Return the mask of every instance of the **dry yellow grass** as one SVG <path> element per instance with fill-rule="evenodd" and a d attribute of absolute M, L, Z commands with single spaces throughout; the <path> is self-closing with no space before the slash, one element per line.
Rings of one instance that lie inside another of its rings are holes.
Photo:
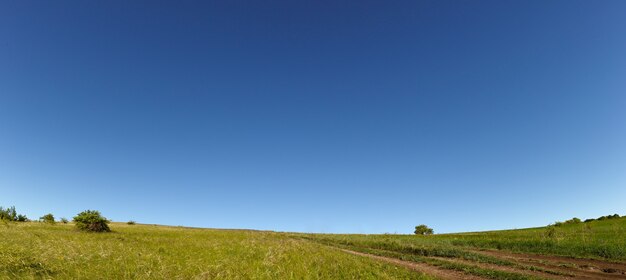
<path fill-rule="evenodd" d="M 128 225 L 120 223 L 111 223 L 112 233 L 88 233 L 75 230 L 71 224 L 60 224 L 52 225 L 30 222 L 0 224 L 0 279 L 289 279 L 429 279 L 430 277 L 399 267 L 344 253 L 338 250 L 303 240 L 290 238 L 285 234 L 270 232 L 200 229 L 146 225 Z"/>

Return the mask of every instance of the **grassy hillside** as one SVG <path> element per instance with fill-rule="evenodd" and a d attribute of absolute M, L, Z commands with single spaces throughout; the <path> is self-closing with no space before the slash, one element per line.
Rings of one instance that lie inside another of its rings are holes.
<path fill-rule="evenodd" d="M 509 251 L 555 255 L 584 258 L 615 260 L 626 260 L 626 218 L 621 218 L 583 223 L 515 230 L 509 230 L 453 234 L 444 234 L 428 236 L 393 235 L 306 235 L 311 238 L 329 243 L 360 245 L 383 249 L 390 248 L 426 248 L 423 250 L 460 250 L 466 248 L 479 248 L 505 250 Z"/>
<path fill-rule="evenodd" d="M 584 223 L 573 224 L 517 230 L 497 231 L 459 234 L 439 235 L 435 239 L 444 242 L 448 242 L 453 245 L 497 249 L 502 249 L 520 252 L 525 252 L 587 258 L 618 260 L 626 260 L 626 218 L 622 218 Z"/>
<path fill-rule="evenodd" d="M 424 236 L 406 235 L 357 235 L 284 233 L 238 230 L 222 230 L 111 223 L 111 233 L 90 233 L 76 230 L 72 224 L 50 224 L 35 222 L 0 222 L 0 279 L 433 279 L 432 275 L 445 279 L 456 279 L 468 276 L 472 279 L 563 279 L 567 278 L 604 279 L 626 278 L 626 217 L 608 220 L 526 229 Z"/>
<path fill-rule="evenodd" d="M 292 236 L 326 245 L 344 249 L 360 254 L 383 257 L 389 260 L 398 260 L 407 263 L 417 263 L 428 269 L 432 269 L 445 279 L 456 279 L 468 276 L 479 279 L 572 279 L 626 279 L 626 217 L 605 220 L 528 229 L 423 236 L 405 235 L 338 235 L 316 234 L 296 234 Z"/>
<path fill-rule="evenodd" d="M 429 279 L 431 278 L 407 269 L 344 253 L 336 249 L 310 242 L 290 238 L 283 234 L 267 232 L 199 229 L 145 225 L 111 224 L 112 233 L 90 233 L 77 231 L 71 224 L 48 225 L 43 223 L 28 222 L 24 223 L 0 223 L 0 279 L 193 279 Z"/>

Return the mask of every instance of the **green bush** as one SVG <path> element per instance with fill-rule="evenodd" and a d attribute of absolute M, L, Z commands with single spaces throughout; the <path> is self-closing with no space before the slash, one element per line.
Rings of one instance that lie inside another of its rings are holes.
<path fill-rule="evenodd" d="M 571 219 L 564 222 L 566 224 L 576 224 L 581 223 L 581 220 L 578 218 L 575 217 Z"/>
<path fill-rule="evenodd" d="M 549 227 L 546 229 L 545 236 L 549 238 L 553 238 L 556 237 L 556 229 L 553 227 Z"/>
<path fill-rule="evenodd" d="M 5 209 L 1 207 L 0 208 L 0 220 L 9 221 L 16 221 L 17 219 L 17 214 L 14 206 L 10 207 Z"/>
<path fill-rule="evenodd" d="M 423 225 L 416 226 L 415 229 L 414 233 L 418 235 L 429 235 L 434 233 L 433 229 L 428 227 L 428 226 L 421 224 Z"/>
<path fill-rule="evenodd" d="M 28 219 L 25 215 L 21 214 L 17 214 L 17 213 L 14 206 L 7 208 L 0 207 L 0 220 L 3 221 L 11 221 L 24 222 L 28 221 Z"/>
<path fill-rule="evenodd" d="M 602 221 L 600 220 L 615 219 L 620 218 L 620 215 L 616 214 L 614 214 L 612 215 L 602 216 L 597 219 L 598 220 Z"/>
<path fill-rule="evenodd" d="M 111 231 L 108 225 L 109 221 L 101 215 L 99 211 L 91 210 L 87 210 L 80 213 L 76 216 L 73 219 L 77 228 L 80 230 L 95 232 L 109 232 Z"/>
<path fill-rule="evenodd" d="M 126 223 L 129 225 L 134 225 L 137 223 L 135 221 L 131 220 Z"/>
<path fill-rule="evenodd" d="M 41 217 L 40 216 L 40 221 L 47 223 L 53 224 L 55 223 L 55 219 L 53 215 L 54 214 L 49 213 L 45 215 Z"/>
<path fill-rule="evenodd" d="M 68 222 L 69 221 L 65 218 L 61 218 L 60 221 L 61 222 L 64 224 L 67 224 Z"/>

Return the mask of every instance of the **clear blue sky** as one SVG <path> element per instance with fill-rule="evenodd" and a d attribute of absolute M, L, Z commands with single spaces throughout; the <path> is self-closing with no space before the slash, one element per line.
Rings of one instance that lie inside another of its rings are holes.
<path fill-rule="evenodd" d="M 112 220 L 222 228 L 246 228 L 291 231 L 379 233 L 387 232 L 410 233 L 416 224 L 426 223 L 439 232 L 466 231 L 537 226 L 576 216 L 586 218 L 626 211 L 626 1 L 94 1 L 0 1 L 0 206 L 13 206 L 33 219 L 48 212 L 68 218 L 85 209 L 96 209 Z"/>

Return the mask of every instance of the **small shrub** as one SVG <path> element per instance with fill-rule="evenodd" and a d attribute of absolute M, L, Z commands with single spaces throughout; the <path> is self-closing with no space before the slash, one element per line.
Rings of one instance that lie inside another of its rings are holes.
<path fill-rule="evenodd" d="M 17 220 L 15 221 L 21 222 L 25 222 L 29 221 L 27 217 L 28 216 L 22 215 L 24 214 L 20 214 L 18 215 L 17 216 Z"/>
<path fill-rule="evenodd" d="M 129 225 L 134 225 L 137 223 L 135 221 L 131 220 L 126 223 Z"/>
<path fill-rule="evenodd" d="M 558 227 L 562 226 L 563 224 L 563 222 L 557 221 L 556 222 L 551 225 L 551 226 Z"/>
<path fill-rule="evenodd" d="M 423 224 L 422 225 L 416 226 L 415 229 L 414 233 L 417 235 L 429 235 L 434 233 L 433 229 Z"/>
<path fill-rule="evenodd" d="M 581 220 L 578 218 L 575 217 L 571 219 L 564 222 L 566 224 L 576 224 L 581 223 Z"/>
<path fill-rule="evenodd" d="M 614 219 L 620 218 L 620 215 L 616 214 L 614 214 L 612 215 L 602 216 L 597 219 L 597 220 L 601 220 Z"/>
<path fill-rule="evenodd" d="M 551 238 L 557 237 L 556 236 L 556 228 L 552 227 L 548 227 L 546 230 L 546 234 L 545 232 L 546 237 Z"/>
<path fill-rule="evenodd" d="M 592 218 L 590 219 L 588 219 L 584 220 L 584 224 L 585 223 L 591 222 L 597 220 Z"/>
<path fill-rule="evenodd" d="M 64 224 L 67 224 L 68 222 L 69 221 L 65 218 L 61 218 L 60 221 L 61 222 Z"/>
<path fill-rule="evenodd" d="M 108 225 L 109 221 L 101 215 L 99 211 L 91 210 L 87 210 L 80 213 L 76 216 L 73 219 L 77 228 L 80 230 L 96 232 L 107 232 L 111 231 Z"/>
<path fill-rule="evenodd" d="M 41 217 L 40 216 L 40 221 L 45 222 L 43 223 L 47 223 L 54 224 L 55 223 L 55 219 L 53 215 L 54 214 L 49 213 L 45 215 Z"/>

